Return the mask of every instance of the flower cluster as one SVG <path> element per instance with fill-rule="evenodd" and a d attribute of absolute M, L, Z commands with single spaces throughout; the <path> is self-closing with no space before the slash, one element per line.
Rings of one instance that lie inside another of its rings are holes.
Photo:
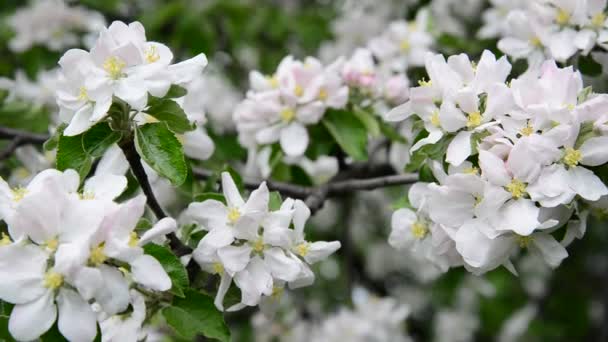
<path fill-rule="evenodd" d="M 42 45 L 53 51 L 60 51 L 65 48 L 82 45 L 78 32 L 86 33 L 84 39 L 85 43 L 105 25 L 105 19 L 101 14 L 81 7 L 70 7 L 62 0 L 42 0 L 38 1 L 32 1 L 30 6 L 19 9 L 6 21 L 16 35 L 9 41 L 9 48 L 15 52 L 23 52 L 36 45 Z"/>
<path fill-rule="evenodd" d="M 305 239 L 304 226 L 311 212 L 302 201 L 289 199 L 285 200 L 277 211 L 269 211 L 269 192 L 264 182 L 253 192 L 245 203 L 229 173 L 225 172 L 222 175 L 222 187 L 226 203 L 211 199 L 190 204 L 184 215 L 208 231 L 193 253 L 193 257 L 204 271 L 222 276 L 215 302 L 216 308 L 223 310 L 224 297 L 233 281 L 241 291 L 241 302 L 228 308 L 228 311 L 240 310 L 246 306 L 257 306 L 262 299 L 271 299 L 281 293 L 285 285 L 294 288 L 311 285 L 314 281 L 314 275 L 308 265 L 323 259 L 339 249 L 340 242 L 310 242 Z"/>
<path fill-rule="evenodd" d="M 107 329 L 120 313 L 126 321 L 137 320 L 138 324 L 126 326 L 124 332 L 137 333 L 141 327 L 145 315 L 140 309 L 143 299 L 139 291 L 167 291 L 172 287 L 172 282 L 160 263 L 153 257 L 144 253 L 142 246 L 152 241 L 161 241 L 167 233 L 176 230 L 176 221 L 170 218 L 163 219 L 141 236 L 134 230 L 145 209 L 145 196 L 139 196 L 120 204 L 113 200 L 126 189 L 127 181 L 123 176 L 105 175 L 90 177 L 79 192 L 79 175 L 71 169 L 62 173 L 51 168 L 40 173 L 25 187 L 11 189 L 4 181 L 0 181 L 0 216 L 8 226 L 8 235 L 3 233 L 0 243 L 1 275 L 0 298 L 4 301 L 14 304 L 8 324 L 11 335 L 18 340 L 30 341 L 38 338 L 57 322 L 60 333 L 69 340 L 86 341 L 95 339 L 98 321 L 104 338 L 110 340 L 106 333 L 115 333 L 117 329 Z M 131 314 L 125 313 L 130 305 L 135 309 Z"/>
<path fill-rule="evenodd" d="M 410 207 L 398 210 L 393 214 L 390 242 L 393 246 L 417 249 L 444 268 L 462 264 L 474 273 L 481 273 L 503 265 L 513 270 L 510 258 L 520 248 L 530 248 L 554 268 L 568 255 L 564 248 L 571 240 L 584 234 L 585 201 L 596 201 L 608 194 L 608 189 L 598 176 L 598 169 L 608 161 L 605 111 L 608 105 L 608 94 L 592 94 L 589 88 L 583 89 L 581 74 L 569 67 L 559 69 L 553 61 L 543 62 L 538 75 L 528 74 L 504 83 L 511 67 L 503 57 L 497 61 L 491 53 L 485 51 L 478 64 L 471 63 L 465 55 L 451 56 L 446 60 L 440 55 L 427 57 L 427 70 L 431 79 L 410 90 L 410 100 L 386 115 L 389 120 L 403 120 L 413 115 L 423 123 L 428 135 L 414 144 L 413 151 L 425 144 L 447 145 L 447 154 L 430 163 L 437 183 L 418 183 L 409 190 Z M 551 233 L 565 226 L 566 236 L 560 245 Z M 450 163 L 446 173 L 443 161 Z M 572 221 L 576 215 L 581 221 Z"/>
<path fill-rule="evenodd" d="M 283 151 L 289 156 L 302 156 L 309 145 L 309 137 L 306 126 L 318 123 L 324 115 L 327 108 L 344 108 L 348 100 L 348 88 L 343 83 L 339 73 L 342 62 L 340 60 L 328 66 L 323 66 L 320 61 L 310 56 L 304 61 L 295 60 L 292 56 L 287 56 L 282 60 L 274 74 L 270 76 L 266 76 L 256 71 L 251 72 L 250 77 L 251 90 L 247 93 L 247 97 L 236 109 L 234 115 L 240 141 L 245 146 L 265 145 L 279 142 Z"/>
<path fill-rule="evenodd" d="M 578 53 L 586 56 L 596 45 L 606 49 L 608 38 L 608 24 L 605 10 L 607 1 L 549 0 L 523 1 L 511 1 L 493 0 L 493 5 L 484 15 L 485 24 L 478 33 L 481 38 L 499 37 L 498 48 L 508 55 L 516 59 L 526 58 L 530 66 L 535 67 L 540 65 L 544 59 L 548 58 L 563 62 Z"/>

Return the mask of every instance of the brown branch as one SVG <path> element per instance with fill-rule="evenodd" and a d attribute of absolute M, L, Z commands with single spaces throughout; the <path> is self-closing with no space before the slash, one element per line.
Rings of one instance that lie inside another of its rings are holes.
<path fill-rule="evenodd" d="M 120 143 L 120 146 L 124 153 L 132 171 L 146 197 L 148 205 L 154 213 L 158 220 L 167 217 L 165 213 L 155 196 L 140 158 L 136 150 L 133 139 L 127 139 Z M 192 249 L 181 242 L 174 232 L 167 235 L 169 239 L 169 244 L 171 248 L 178 257 L 191 253 Z"/>
<path fill-rule="evenodd" d="M 0 161 L 7 159 L 14 153 L 17 148 L 23 145 L 28 144 L 41 144 L 48 140 L 49 136 L 42 134 L 38 134 L 20 130 L 0 126 L 0 139 L 5 140 L 11 140 L 11 141 L 4 150 L 0 151 Z"/>
<path fill-rule="evenodd" d="M 345 170 L 337 175 L 328 183 L 313 187 L 309 186 L 302 186 L 289 183 L 279 182 L 268 180 L 266 182 L 269 189 L 273 191 L 277 191 L 285 196 L 304 200 L 313 213 L 320 209 L 327 198 L 334 197 L 357 191 L 373 190 L 379 188 L 400 185 L 410 184 L 416 182 L 419 177 L 415 174 L 406 174 L 398 175 L 392 174 L 386 175 L 387 171 L 386 167 L 375 168 L 370 165 Z M 194 176 L 199 179 L 207 179 L 212 176 L 212 172 L 196 168 L 193 171 Z M 244 180 L 244 184 L 245 188 L 252 190 L 259 187 L 260 182 L 248 180 Z M 380 176 L 371 176 L 374 178 L 359 178 L 368 172 L 372 174 L 383 174 Z"/>

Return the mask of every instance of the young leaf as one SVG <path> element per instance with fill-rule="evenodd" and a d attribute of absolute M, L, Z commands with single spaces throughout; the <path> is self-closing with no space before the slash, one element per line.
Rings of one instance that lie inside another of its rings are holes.
<path fill-rule="evenodd" d="M 57 148 L 59 141 L 60 138 L 68 124 L 64 123 L 61 123 L 56 129 L 53 135 L 51 135 L 49 139 L 43 144 L 43 149 L 46 151 L 51 151 Z"/>
<path fill-rule="evenodd" d="M 159 261 L 171 279 L 172 285 L 170 292 L 179 297 L 185 297 L 184 291 L 189 287 L 189 281 L 187 271 L 180 261 L 180 259 L 176 256 L 167 248 L 153 243 L 151 243 L 144 246 L 144 252 L 147 254 L 152 256 Z"/>
<path fill-rule="evenodd" d="M 273 211 L 279 210 L 282 203 L 282 199 L 280 193 L 276 191 L 272 191 L 269 195 L 269 209 Z"/>
<path fill-rule="evenodd" d="M 172 305 L 163 309 L 162 313 L 168 325 L 172 327 L 178 335 L 189 340 L 194 340 L 197 335 L 201 335 L 224 342 L 230 341 L 230 332 L 224 320 L 222 313 L 216 309 L 213 303 L 213 298 L 190 289 L 185 290 L 185 298 L 175 298 Z"/>
<path fill-rule="evenodd" d="M 174 186 L 179 186 L 184 183 L 187 177 L 188 171 L 182 147 L 180 143 L 175 136 L 164 123 L 150 123 L 135 128 L 135 143 L 138 154 L 156 171 L 163 176 L 169 179 Z"/>
<path fill-rule="evenodd" d="M 187 94 L 187 90 L 185 88 L 178 85 L 173 84 L 168 91 L 164 98 L 179 98 L 184 96 Z"/>
<path fill-rule="evenodd" d="M 375 115 L 364 109 L 357 106 L 353 107 L 353 113 L 366 128 L 368 132 L 372 137 L 376 137 L 380 135 L 381 131 L 378 121 Z"/>
<path fill-rule="evenodd" d="M 162 122 L 165 122 L 174 133 L 182 134 L 193 129 L 195 125 L 191 124 L 182 108 L 174 101 L 170 99 L 158 99 L 151 104 L 144 112 L 152 116 Z"/>
<path fill-rule="evenodd" d="M 225 204 L 226 202 L 225 198 L 223 194 L 210 192 L 205 192 L 207 193 L 203 193 L 195 195 L 193 199 L 195 203 L 196 202 L 202 202 L 209 199 L 216 200 L 221 202 Z"/>
<path fill-rule="evenodd" d="M 101 122 L 92 127 L 82 135 L 82 144 L 85 151 L 92 157 L 101 157 L 107 149 L 113 144 L 117 142 L 121 139 L 121 133 L 114 131 L 110 128 L 109 124 L 105 122 Z"/>
<path fill-rule="evenodd" d="M 56 160 L 56 165 L 58 170 L 63 171 L 69 169 L 73 169 L 79 173 L 82 182 L 90 170 L 92 165 L 92 157 L 84 150 L 82 142 L 82 135 L 70 136 L 61 136 L 59 139 Z"/>
<path fill-rule="evenodd" d="M 336 111 L 330 110 L 325 115 L 322 121 L 325 126 L 344 152 L 345 152 L 355 160 L 360 161 L 367 161 L 367 131 L 364 125 L 350 113 L 345 111 Z"/>

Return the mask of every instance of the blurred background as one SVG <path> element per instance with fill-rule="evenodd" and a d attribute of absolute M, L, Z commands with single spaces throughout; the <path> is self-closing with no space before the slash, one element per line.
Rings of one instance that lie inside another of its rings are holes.
<path fill-rule="evenodd" d="M 391 248 L 387 242 L 393 206 L 407 191 L 402 187 L 363 193 L 331 200 L 316 215 L 307 229 L 311 240 L 340 240 L 343 247 L 331 258 L 315 266 L 317 280 L 312 287 L 284 294 L 275 318 L 266 318 L 254 308 L 227 314 L 226 319 L 232 329 L 234 341 L 307 341 L 307 335 L 314 331 L 319 341 L 350 340 L 348 332 L 358 327 L 379 333 L 372 341 L 492 341 L 585 341 L 608 340 L 608 213 L 597 213 L 589 219 L 586 236 L 569 247 L 570 256 L 554 271 L 533 255 L 524 252 L 516 260 L 519 277 L 501 268 L 478 278 L 461 268 L 443 272 L 420 256 Z M 202 103 L 209 119 L 209 134 L 216 139 L 216 152 L 206 164 L 245 161 L 248 154 L 237 142 L 231 113 L 249 88 L 248 75 L 252 69 L 271 75 L 283 57 L 289 54 L 299 58 L 315 56 L 326 62 L 352 52 L 386 29 L 392 20 L 413 20 L 420 8 L 428 8 L 432 14 L 437 51 L 445 54 L 466 53 L 475 60 L 486 47 L 499 55 L 495 39 L 480 39 L 477 34 L 483 23 L 481 14 L 492 4 L 481 0 L 404 1 L 220 0 L 131 0 L 46 1 L 48 6 L 35 13 L 19 14 L 25 8 L 31 8 L 36 1 L 4 0 L 0 2 L 0 85 L 4 96 L 12 95 L 0 108 L 0 125 L 46 134 L 56 112 L 52 90 L 53 72 L 59 58 L 68 47 L 87 47 L 87 41 L 99 28 L 115 20 L 143 22 L 148 40 L 163 42 L 171 48 L 177 61 L 205 52 L 210 62 L 204 76 L 205 98 Z M 52 156 L 24 151 L 2 164 L 0 175 L 17 183 L 51 164 Z M 80 10 L 62 19 L 64 24 L 56 27 L 54 16 L 66 16 L 62 6 Z M 412 83 L 424 76 L 424 68 L 414 68 L 407 71 Z M 160 340 L 170 340 L 161 326 L 157 332 Z M 20 30 L 25 37 L 16 38 Z"/>

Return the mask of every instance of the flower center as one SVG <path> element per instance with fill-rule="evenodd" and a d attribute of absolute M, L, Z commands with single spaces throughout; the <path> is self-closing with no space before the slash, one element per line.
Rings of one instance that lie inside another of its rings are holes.
<path fill-rule="evenodd" d="M 79 198 L 82 200 L 91 200 L 95 199 L 95 194 L 91 191 L 84 191 L 81 193 L 79 193 Z"/>
<path fill-rule="evenodd" d="M 110 56 L 112 57 L 107 58 L 103 64 L 103 69 L 109 74 L 110 78 L 116 80 L 122 77 L 123 75 L 123 70 L 126 65 L 126 63 L 119 58 L 114 56 Z"/>
<path fill-rule="evenodd" d="M 327 90 L 324 88 L 320 88 L 318 95 L 318 99 L 323 101 L 327 99 L 328 95 Z"/>
<path fill-rule="evenodd" d="M 514 199 L 518 199 L 526 195 L 527 191 L 527 187 L 526 184 L 516 179 L 514 179 L 506 186 L 506 190 L 509 191 Z"/>
<path fill-rule="evenodd" d="M 532 241 L 533 240 L 532 236 L 525 236 L 517 235 L 516 239 L 518 244 L 519 244 L 520 248 L 527 248 Z"/>
<path fill-rule="evenodd" d="M 275 299 L 279 299 L 282 295 L 284 291 L 284 288 L 275 286 L 273 288 L 271 296 Z"/>
<path fill-rule="evenodd" d="M 280 115 L 281 119 L 286 123 L 290 122 L 294 119 L 295 115 L 295 111 L 293 109 L 289 108 L 283 108 L 285 109 L 281 110 Z"/>
<path fill-rule="evenodd" d="M 44 243 L 44 245 L 48 250 L 52 252 L 56 251 L 58 246 L 59 242 L 57 238 L 53 238 L 48 240 Z"/>
<path fill-rule="evenodd" d="M 400 46 L 400 50 L 403 52 L 408 52 L 411 48 L 411 42 L 410 44 L 409 40 L 405 39 L 406 40 L 401 41 Z"/>
<path fill-rule="evenodd" d="M 44 277 L 43 285 L 47 288 L 54 290 L 58 288 L 62 285 L 64 280 L 62 275 L 59 273 L 52 271 L 47 271 Z"/>
<path fill-rule="evenodd" d="M 95 266 L 98 266 L 104 263 L 108 258 L 104 251 L 105 245 L 106 244 L 102 243 L 98 245 L 98 246 L 91 249 L 89 258 L 89 262 Z"/>
<path fill-rule="evenodd" d="M 534 129 L 530 123 L 529 121 L 528 121 L 526 126 L 520 130 L 520 134 L 523 136 L 530 136 L 533 132 L 534 134 Z"/>
<path fill-rule="evenodd" d="M 232 207 L 228 209 L 228 219 L 231 224 L 235 224 L 238 219 L 240 218 L 241 214 L 238 208 Z"/>
<path fill-rule="evenodd" d="M 78 100 L 83 101 L 89 101 L 88 93 L 85 87 L 83 86 L 82 85 L 79 89 L 79 91 Z"/>
<path fill-rule="evenodd" d="M 309 245 L 307 242 L 303 242 L 295 247 L 296 253 L 301 256 L 304 257 L 309 253 Z"/>
<path fill-rule="evenodd" d="M 432 80 L 428 80 L 428 81 L 424 78 L 420 79 L 422 80 L 418 80 L 419 87 L 420 86 L 432 86 Z"/>
<path fill-rule="evenodd" d="M 476 167 L 472 166 L 472 167 L 465 168 L 463 171 L 463 173 L 467 174 L 476 175 L 479 173 L 479 169 Z"/>
<path fill-rule="evenodd" d="M 4 246 L 9 245 L 12 243 L 11 238 L 7 234 L 3 232 L 1 235 L 3 237 L 0 240 L 0 246 Z"/>
<path fill-rule="evenodd" d="M 297 97 L 301 97 L 303 95 L 304 91 L 304 90 L 301 85 L 296 85 L 294 91 L 294 92 Z"/>
<path fill-rule="evenodd" d="M 437 110 L 436 110 L 432 112 L 430 120 L 431 124 L 436 127 L 439 127 L 440 125 L 439 111 Z"/>
<path fill-rule="evenodd" d="M 273 75 L 269 77 L 267 77 L 267 79 L 271 87 L 275 89 L 278 88 L 279 84 L 278 80 L 276 76 L 277 75 Z"/>
<path fill-rule="evenodd" d="M 563 162 L 570 167 L 574 167 L 577 166 L 582 158 L 582 153 L 578 150 L 568 147 L 570 148 L 566 148 L 564 157 L 563 158 Z"/>
<path fill-rule="evenodd" d="M 262 238 L 260 237 L 253 243 L 252 247 L 254 252 L 259 253 L 261 253 L 265 248 L 264 242 Z"/>
<path fill-rule="evenodd" d="M 564 25 L 568 23 L 569 22 L 571 17 L 570 13 L 565 10 L 561 8 L 560 8 L 557 13 L 555 18 L 556 22 L 560 25 Z"/>
<path fill-rule="evenodd" d="M 160 58 L 160 56 L 157 50 L 156 46 L 152 45 L 147 48 L 144 53 L 146 61 L 149 63 L 153 63 L 159 60 Z"/>
<path fill-rule="evenodd" d="M 534 37 L 529 40 L 529 41 L 532 46 L 537 47 L 541 47 L 542 45 L 542 44 L 541 40 L 537 37 Z"/>
<path fill-rule="evenodd" d="M 469 113 L 467 119 L 466 127 L 470 128 L 474 128 L 480 125 L 482 120 L 482 117 L 480 112 L 478 111 L 474 111 L 476 112 Z"/>
<path fill-rule="evenodd" d="M 422 239 L 427 235 L 428 231 L 428 227 L 426 223 L 418 221 L 415 221 L 411 226 L 411 231 L 413 236 L 418 239 Z"/>
<path fill-rule="evenodd" d="M 604 13 L 600 12 L 600 13 L 595 14 L 592 18 L 591 22 L 594 27 L 600 28 L 603 26 L 606 19 L 606 15 Z"/>
<path fill-rule="evenodd" d="M 27 193 L 29 191 L 25 188 L 21 187 L 18 187 L 14 189 L 11 189 L 11 191 L 13 198 L 12 198 L 14 202 L 18 202 L 22 200 Z"/>
<path fill-rule="evenodd" d="M 134 232 L 134 231 L 130 233 L 128 245 L 129 245 L 129 247 L 133 248 L 137 246 L 139 242 L 139 238 L 136 232 Z"/>
<path fill-rule="evenodd" d="M 212 266 L 213 272 L 216 274 L 223 274 L 224 270 L 224 269 L 223 265 L 219 262 L 214 262 Z"/>

